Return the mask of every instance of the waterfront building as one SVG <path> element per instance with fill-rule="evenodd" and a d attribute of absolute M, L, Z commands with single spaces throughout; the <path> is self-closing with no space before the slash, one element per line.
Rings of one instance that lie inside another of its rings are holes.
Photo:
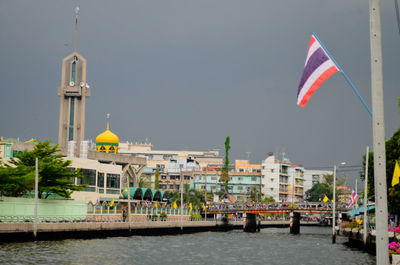
<path fill-rule="evenodd" d="M 239 202 L 243 202 L 247 201 L 251 191 L 255 188 L 260 193 L 261 173 L 257 172 L 238 172 L 230 171 L 229 174 L 229 182 L 228 186 L 229 194 L 233 195 Z M 190 183 L 190 188 L 204 192 L 206 191 L 214 193 L 218 193 L 221 189 L 224 184 L 218 180 L 221 178 L 221 171 L 213 171 L 201 170 L 203 171 L 192 172 L 192 177 Z"/>
<path fill-rule="evenodd" d="M 91 201 L 94 205 L 96 202 L 111 201 L 119 198 L 122 185 L 123 187 L 122 178 L 122 165 L 102 163 L 96 160 L 73 157 L 67 157 L 72 163 L 69 168 L 72 170 L 76 169 L 80 169 L 84 177 L 75 179 L 74 180 L 75 185 L 86 184 L 84 191 L 76 191 L 72 193 L 71 197 L 76 200 L 82 200 L 87 203 Z"/>
<path fill-rule="evenodd" d="M 178 159 L 172 159 L 168 161 L 167 166 L 163 168 L 159 167 L 159 189 L 168 191 L 173 192 L 180 192 L 181 178 L 182 176 L 182 184 L 185 185 L 185 184 L 189 185 L 191 177 L 193 172 L 201 170 L 200 169 L 199 163 L 193 159 L 189 158 L 187 159 L 182 158 Z M 151 179 L 152 183 L 154 183 L 154 177 L 156 168 L 151 168 L 151 174 L 152 172 Z M 144 172 L 146 173 L 150 167 L 148 165 Z"/>
<path fill-rule="evenodd" d="M 223 158 L 219 154 L 218 150 L 201 151 L 181 150 L 152 150 L 153 145 L 147 142 L 143 143 L 123 142 L 119 142 L 119 154 L 129 155 L 137 157 L 145 157 L 149 161 L 149 165 L 157 164 L 166 166 L 167 161 L 179 159 L 191 159 L 196 160 L 201 168 L 205 167 L 211 164 L 217 164 L 221 165 L 223 162 Z"/>
<path fill-rule="evenodd" d="M 267 197 L 272 197 L 275 201 L 284 202 L 302 202 L 304 199 L 304 168 L 300 166 L 291 163 L 287 158 L 282 161 L 276 159 L 274 155 L 271 152 L 268 157 L 262 162 L 261 169 L 261 188 L 262 196 Z"/>
<path fill-rule="evenodd" d="M 345 186 L 337 186 L 336 189 L 337 194 L 338 202 L 343 203 L 348 203 L 350 201 L 351 195 L 351 191 L 349 187 Z"/>
<path fill-rule="evenodd" d="M 0 141 L 0 159 L 3 161 L 7 160 L 12 157 L 12 146 L 10 142 L 4 141 Z"/>
<path fill-rule="evenodd" d="M 189 184 L 193 171 L 198 171 L 211 165 L 222 165 L 223 158 L 219 156 L 219 150 L 202 151 L 180 150 L 152 150 L 152 143 L 144 142 L 146 143 L 121 142 L 119 145 L 119 154 L 146 159 L 147 163 L 146 167 L 143 172 L 144 175 L 154 188 L 155 174 L 158 169 L 159 175 L 159 189 L 174 192 L 178 192 L 180 188 L 180 184 L 181 172 L 183 176 L 183 184 Z"/>
<path fill-rule="evenodd" d="M 249 172 L 260 173 L 261 171 L 261 164 L 250 164 L 250 161 L 248 160 L 235 160 L 235 171 L 238 172 Z"/>
<path fill-rule="evenodd" d="M 312 188 L 315 184 L 324 182 L 324 180 L 323 176 L 333 174 L 333 172 L 328 170 L 313 170 L 305 169 L 304 172 L 304 191 L 307 191 Z"/>

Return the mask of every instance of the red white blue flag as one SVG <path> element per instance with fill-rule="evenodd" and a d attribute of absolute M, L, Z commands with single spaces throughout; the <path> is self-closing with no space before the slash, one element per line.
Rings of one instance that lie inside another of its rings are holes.
<path fill-rule="evenodd" d="M 331 76 L 340 70 L 339 68 L 329 54 L 324 48 L 324 47 L 319 41 L 316 35 L 312 34 L 310 43 L 309 44 L 307 56 L 304 69 L 298 89 L 297 98 L 297 104 L 302 107 L 304 107 L 313 94 L 319 87 L 319 86 Z"/>
<path fill-rule="evenodd" d="M 354 190 L 352 190 L 351 195 L 351 197 L 348 203 L 347 209 L 348 208 L 349 208 L 354 204 L 357 202 L 359 195 L 358 197 L 358 193 L 357 195 Z"/>

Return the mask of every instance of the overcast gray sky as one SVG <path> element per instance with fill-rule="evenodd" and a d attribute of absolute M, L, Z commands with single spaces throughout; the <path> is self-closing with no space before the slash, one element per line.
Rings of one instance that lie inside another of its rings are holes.
<path fill-rule="evenodd" d="M 111 130 L 119 136 L 121 141 L 144 141 L 147 137 L 153 144 L 155 149 L 223 149 L 226 135 L 231 137 L 231 159 L 245 159 L 250 151 L 252 163 L 260 163 L 269 152 L 284 153 L 292 162 L 307 167 L 327 166 L 345 161 L 349 164 L 360 164 L 366 145 L 372 145 L 372 126 L 370 117 L 341 74 L 336 74 L 321 86 L 304 109 L 296 105 L 297 89 L 303 69 L 311 33 L 315 32 L 347 74 L 370 106 L 370 66 L 368 1 L 362 0 L 301 0 L 272 1 L 262 0 L 203 0 L 107 1 L 101 0 L 79 1 L 58 1 L 2 0 L 0 4 L 0 114 L 0 135 L 6 137 L 18 137 L 22 140 L 33 138 L 57 142 L 59 110 L 58 88 L 60 84 L 62 58 L 72 52 L 74 13 L 75 6 L 80 5 L 78 50 L 88 61 L 87 74 L 92 93 L 86 108 L 86 139 L 93 139 L 105 129 L 105 114 L 111 113 Z M 386 135 L 390 137 L 399 126 L 400 114 L 396 104 L 400 86 L 400 42 L 393 1 L 383 0 L 382 5 L 383 58 Z"/>

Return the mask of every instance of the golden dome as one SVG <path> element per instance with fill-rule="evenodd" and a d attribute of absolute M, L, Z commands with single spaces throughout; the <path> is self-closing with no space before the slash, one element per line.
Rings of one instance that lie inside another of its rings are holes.
<path fill-rule="evenodd" d="M 105 131 L 97 136 L 96 139 L 96 144 L 117 144 L 119 143 L 119 139 L 117 135 L 116 135 L 112 132 L 109 129 L 109 123 L 107 123 L 107 127 L 106 131 Z"/>

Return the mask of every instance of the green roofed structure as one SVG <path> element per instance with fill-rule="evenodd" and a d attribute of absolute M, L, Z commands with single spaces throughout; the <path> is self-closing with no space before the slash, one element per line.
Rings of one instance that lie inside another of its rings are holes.
<path fill-rule="evenodd" d="M 155 190 L 148 188 L 130 187 L 130 193 L 131 199 L 136 200 L 158 201 L 161 202 L 168 202 L 169 197 L 169 193 L 167 191 L 163 191 Z M 123 199 L 127 199 L 128 195 L 127 188 L 122 188 L 121 190 L 122 194 L 121 198 Z"/>

